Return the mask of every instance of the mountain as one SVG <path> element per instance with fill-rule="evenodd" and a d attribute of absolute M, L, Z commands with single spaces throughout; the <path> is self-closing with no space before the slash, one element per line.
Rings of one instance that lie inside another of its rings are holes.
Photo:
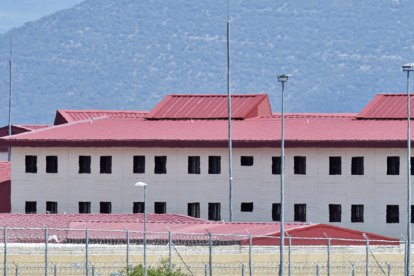
<path fill-rule="evenodd" d="M 87 0 L 71 8 L 60 11 L 13 30 L 13 123 L 51 123 L 56 109 L 122 109 L 149 110 L 165 95 L 171 93 L 226 93 L 226 28 L 227 16 L 226 1 L 154 0 Z M 280 73 L 290 73 L 294 75 L 286 87 L 286 108 L 288 112 L 357 112 L 378 92 L 405 92 L 405 75 L 401 71 L 401 64 L 414 60 L 414 30 L 411 26 L 411 19 L 414 12 L 414 1 L 407 0 L 395 1 L 388 0 L 342 1 L 338 0 L 276 1 L 272 0 L 254 1 L 230 0 L 231 29 L 232 93 L 269 93 L 274 112 L 280 109 L 280 87 L 275 76 Z M 0 36 L 0 123 L 5 124 L 7 117 L 7 64 L 10 32 Z"/>
<path fill-rule="evenodd" d="M 82 0 L 58 0 L 60 1 L 52 0 L 0 0 L 0 33 L 3 33 L 14 27 L 16 27 L 24 24 L 25 22 L 35 20 L 52 13 L 62 9 L 71 7 L 78 3 L 82 2 Z"/>

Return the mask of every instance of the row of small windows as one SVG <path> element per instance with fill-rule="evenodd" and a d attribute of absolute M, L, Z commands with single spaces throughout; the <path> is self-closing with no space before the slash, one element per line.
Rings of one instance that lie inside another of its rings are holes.
<path fill-rule="evenodd" d="M 167 174 L 167 156 L 154 156 L 154 174 Z M 221 174 L 221 156 L 209 156 L 208 161 L 208 174 Z M 79 156 L 79 174 L 91 174 L 91 156 Z M 100 156 L 100 174 L 112 174 L 112 156 Z M 188 174 L 200 174 L 200 156 L 188 156 Z M 25 173 L 37 173 L 37 156 L 33 155 L 25 155 Z M 145 173 L 145 156 L 133 156 L 133 173 L 140 174 Z M 57 156 L 46 156 L 46 173 L 58 173 L 58 160 Z"/>
<path fill-rule="evenodd" d="M 329 175 L 342 175 L 342 160 L 341 156 L 331 156 L 329 159 Z M 396 156 L 389 156 L 387 159 L 387 175 L 400 175 L 400 157 Z M 167 156 L 154 156 L 154 174 L 167 174 Z M 221 174 L 221 156 L 208 156 L 208 174 Z M 364 175 L 364 157 L 351 157 L 351 175 Z M 294 156 L 294 174 L 301 175 L 306 175 L 306 156 Z M 91 156 L 79 156 L 79 174 L 91 174 Z M 112 156 L 100 156 L 100 174 L 112 174 Z M 188 174 L 200 174 L 200 156 L 188 156 Z M 133 173 L 140 174 L 145 173 L 145 167 L 146 161 L 145 156 L 133 156 Z M 37 156 L 33 155 L 26 155 L 25 160 L 25 168 L 26 173 L 37 173 Z M 46 173 L 58 173 L 58 156 L 46 156 Z M 281 157 L 272 157 L 272 174 L 281 174 Z M 254 160 L 253 156 L 241 156 L 241 166 L 253 166 Z M 414 165 L 411 167 L 411 175 L 414 175 Z M 411 157 L 411 163 L 414 163 L 414 157 Z"/>
<path fill-rule="evenodd" d="M 208 219 L 217 221 L 221 220 L 221 203 L 208 203 Z M 188 215 L 196 218 L 200 218 L 200 202 L 195 202 L 193 203 L 188 203 Z M 25 214 L 37 214 L 37 201 L 25 201 Z M 154 202 L 154 214 L 167 214 L 167 202 Z M 99 212 L 103 214 L 108 214 L 112 213 L 112 202 L 99 202 Z M 54 201 L 46 201 L 46 213 L 51 214 L 58 214 L 58 203 Z M 87 214 L 91 213 L 91 202 L 78 202 L 79 213 L 83 214 Z M 144 202 L 133 202 L 133 208 L 132 206 L 133 213 L 144 213 L 145 206 Z"/>
<path fill-rule="evenodd" d="M 399 223 L 400 221 L 399 205 L 386 205 L 386 223 Z M 364 222 L 364 205 L 360 204 L 351 205 L 351 223 L 360 223 Z M 342 222 L 342 206 L 339 204 L 329 204 L 329 222 Z M 306 222 L 306 204 L 294 204 L 294 221 Z M 280 221 L 280 203 L 275 203 L 272 207 L 272 219 L 275 221 Z M 411 207 L 411 223 L 414 223 L 414 204 Z"/>
<path fill-rule="evenodd" d="M 386 205 L 386 223 L 400 223 L 399 205 Z M 360 204 L 351 205 L 351 223 L 359 223 L 364 222 L 364 205 Z M 306 204 L 294 204 L 294 222 L 307 222 L 307 208 Z M 339 204 L 329 204 L 329 222 L 342 222 L 342 206 Z M 217 221 L 221 220 L 221 203 L 208 203 L 208 219 Z M 200 218 L 200 202 L 194 202 L 192 203 L 188 203 L 187 210 L 187 214 L 192 217 Z M 154 202 L 154 214 L 167 214 L 167 202 Z M 280 221 L 281 207 L 280 203 L 272 203 L 272 221 Z M 26 214 L 33 214 L 37 213 L 37 201 L 25 201 L 25 210 Z M 46 213 L 54 214 L 58 214 L 58 203 L 54 201 L 46 201 Z M 112 213 L 112 202 L 99 202 L 100 213 L 104 214 L 108 214 Z M 78 202 L 79 213 L 84 214 L 91 213 L 91 202 Z M 144 202 L 133 202 L 133 213 L 144 213 Z M 253 212 L 253 202 L 245 202 L 241 204 L 241 212 Z M 414 204 L 411 207 L 411 223 L 414 223 Z"/>

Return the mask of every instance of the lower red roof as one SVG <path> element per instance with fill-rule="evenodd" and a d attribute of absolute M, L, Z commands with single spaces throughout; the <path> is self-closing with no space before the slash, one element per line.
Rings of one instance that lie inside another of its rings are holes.
<path fill-rule="evenodd" d="M 31 215 L 17 214 L 0 214 L 0 225 L 9 227 L 10 237 L 14 237 L 16 242 L 43 242 L 44 227 L 50 228 L 49 233 L 54 242 L 62 242 L 67 239 L 72 240 L 85 239 L 85 230 L 88 229 L 90 240 L 116 239 L 122 241 L 126 237 L 125 230 L 131 231 L 130 239 L 142 239 L 143 223 L 143 214 L 35 214 Z M 165 214 L 161 215 L 149 214 L 147 220 L 148 239 L 168 240 L 167 232 L 173 232 L 175 239 L 183 241 L 190 240 L 206 241 L 209 233 L 213 234 L 216 241 L 238 242 L 244 244 L 248 243 L 250 234 L 254 237 L 253 244 L 260 245 L 277 245 L 280 227 L 279 223 L 264 223 L 216 222 L 193 218 L 186 216 Z M 398 239 L 378 235 L 325 224 L 305 223 L 285 223 L 285 229 L 288 236 L 294 237 L 292 244 L 301 245 L 326 245 L 326 236 L 337 240 L 332 240 L 332 245 L 358 244 L 363 246 L 365 237 L 371 240 L 370 244 L 398 245 Z M 65 229 L 74 229 L 71 231 L 62 231 Z M 18 230 L 23 228 L 27 230 Z"/>

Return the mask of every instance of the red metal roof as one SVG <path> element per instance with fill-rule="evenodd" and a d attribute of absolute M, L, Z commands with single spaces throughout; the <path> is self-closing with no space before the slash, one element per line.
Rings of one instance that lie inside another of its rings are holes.
<path fill-rule="evenodd" d="M 32 215 L 18 214 L 0 214 L 0 225 L 12 228 L 42 228 L 79 229 L 79 231 L 67 231 L 57 230 L 49 231 L 49 235 L 56 235 L 56 242 L 61 242 L 67 239 L 84 239 L 86 227 L 89 231 L 89 238 L 102 240 L 107 239 L 114 240 L 114 238 L 121 241 L 126 238 L 125 230 L 143 232 L 143 214 L 36 214 Z M 279 245 L 279 239 L 275 238 L 279 235 L 280 223 L 264 223 L 218 222 L 192 218 L 187 216 L 166 214 L 162 215 L 148 214 L 147 223 L 148 239 L 168 240 L 167 232 L 173 233 L 176 240 L 186 241 L 206 241 L 208 233 L 227 236 L 214 236 L 214 241 L 238 241 L 244 244 L 248 243 L 248 234 L 254 236 L 253 245 Z M 325 224 L 305 223 L 285 223 L 285 229 L 289 236 L 301 239 L 293 239 L 293 245 L 325 245 L 327 240 L 310 238 L 324 238 L 325 234 L 331 238 L 344 239 L 356 239 L 361 241 L 332 241 L 332 245 L 359 244 L 365 244 L 363 240 L 363 232 Z M 19 230 L 9 229 L 9 241 L 36 242 L 43 242 L 43 230 Z M 371 233 L 365 233 L 370 240 L 382 240 L 376 244 L 389 244 L 399 240 L 392 238 L 378 235 Z M 130 239 L 142 239 L 142 233 L 130 233 Z M 230 235 L 244 235 L 242 236 L 229 236 Z M 116 230 L 119 232 L 108 232 Z M 269 236 L 264 238 L 261 236 Z"/>
<path fill-rule="evenodd" d="M 0 225 L 10 227 L 39 227 L 62 228 L 68 228 L 71 222 L 80 222 L 85 223 L 89 222 L 112 223 L 117 223 L 121 225 L 128 222 L 132 223 L 143 222 L 143 214 L 0 214 Z M 203 221 L 203 220 L 183 215 L 175 214 L 147 214 L 147 221 L 151 222 L 168 223 L 172 222 L 177 223 L 192 222 Z"/>
<path fill-rule="evenodd" d="M 10 175 L 11 173 L 11 166 L 10 162 L 0 162 L 0 184 L 4 183 L 2 182 L 10 181 L 11 177 Z"/>
<path fill-rule="evenodd" d="M 403 120 L 407 118 L 407 94 L 377 94 L 374 98 L 361 112 L 357 114 L 357 118 L 362 119 L 403 119 Z M 410 109 L 411 113 L 411 118 L 414 118 L 414 95 L 410 96 L 411 105 Z"/>
<path fill-rule="evenodd" d="M 228 119 L 227 97 L 226 95 L 168 95 L 145 117 L 148 119 Z M 231 99 L 232 109 L 232 118 L 237 119 L 244 119 L 259 116 L 271 116 L 271 107 L 267 95 L 263 94 L 257 94 L 253 95 L 232 95 Z"/>
<path fill-rule="evenodd" d="M 0 139 L 0 146 L 73 147 L 189 147 L 227 147 L 227 121 L 222 119 L 226 112 L 226 108 L 214 109 L 225 103 L 225 96 L 217 95 L 180 95 L 176 97 L 168 96 L 146 117 L 158 120 L 150 120 L 143 118 L 144 112 L 129 113 L 122 111 L 95 111 L 58 111 L 58 114 L 72 114 L 71 120 L 79 120 L 102 115 L 107 116 L 96 119 L 88 119 L 37 130 Z M 366 120 L 360 118 L 372 118 L 379 117 L 380 110 L 379 106 L 390 106 L 381 118 L 390 118 L 392 114 L 391 110 L 400 110 L 395 106 L 402 106 L 404 95 L 379 95 L 357 117 L 353 114 L 344 113 L 332 114 L 310 113 L 286 113 L 285 128 L 286 147 L 406 147 L 406 123 L 402 120 Z M 274 147 L 280 144 L 281 115 L 276 113 L 272 114 L 268 108 L 268 98 L 264 95 L 242 95 L 236 96 L 235 113 L 244 120 L 234 120 L 232 134 L 234 147 Z M 193 116 L 199 118 L 209 118 L 208 120 L 177 120 L 185 116 L 189 119 Z M 253 113 L 256 117 L 248 118 Z M 176 118 L 168 121 L 167 118 Z M 393 118 L 399 118 L 401 114 Z"/>
<path fill-rule="evenodd" d="M 133 111 L 111 110 L 57 110 L 54 123 L 56 125 L 72 122 L 80 121 L 89 119 L 93 119 L 102 117 L 123 118 L 142 118 L 149 112 L 141 111 Z"/>
<path fill-rule="evenodd" d="M 35 130 L 49 127 L 49 125 L 12 125 L 12 134 L 18 134 Z M 9 127 L 8 126 L 4 126 L 0 128 L 0 137 L 8 136 L 8 131 Z"/>
<path fill-rule="evenodd" d="M 146 120 L 131 118 L 107 118 L 86 121 L 81 121 L 34 131 L 0 139 L 0 146 L 8 146 L 65 147 L 69 146 L 96 147 L 102 146 L 115 147 L 227 147 L 227 122 L 223 120 Z M 406 122 L 395 120 L 357 120 L 351 116 L 334 116 L 290 116 L 285 119 L 285 138 L 287 147 L 328 147 L 333 146 L 342 147 L 406 147 Z M 262 147 L 277 146 L 280 142 L 281 118 L 275 117 L 264 118 L 258 117 L 250 119 L 233 121 L 233 146 L 238 147 Z"/>

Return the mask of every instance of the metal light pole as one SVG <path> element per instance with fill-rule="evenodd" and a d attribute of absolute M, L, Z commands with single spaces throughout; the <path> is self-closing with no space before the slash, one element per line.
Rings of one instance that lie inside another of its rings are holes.
<path fill-rule="evenodd" d="M 285 83 L 289 80 L 290 75 L 284 74 L 277 76 L 278 80 L 282 85 L 281 104 L 281 163 L 280 186 L 280 207 L 281 205 L 280 214 L 280 266 L 279 275 L 282 276 L 284 275 L 284 245 L 284 175 L 285 169 L 284 134 L 284 91 Z"/>
<path fill-rule="evenodd" d="M 410 105 L 410 81 L 409 76 L 411 71 L 414 71 L 414 64 L 405 64 L 402 66 L 403 72 L 407 72 L 407 92 L 406 90 L 407 96 L 407 239 L 406 262 L 406 276 L 411 276 L 411 174 L 411 139 L 410 118 L 411 120 L 410 110 L 411 106 Z"/>
<path fill-rule="evenodd" d="M 12 121 L 11 123 L 12 117 L 11 119 L 12 113 L 12 64 L 13 66 L 12 58 L 13 38 L 13 34 L 11 31 L 10 42 L 10 47 L 9 66 L 9 93 L 8 112 L 8 136 L 11 136 L 12 134 Z M 10 163 L 11 159 L 11 146 L 8 146 L 8 160 Z"/>
<path fill-rule="evenodd" d="M 146 214 L 146 210 L 147 206 L 146 201 L 146 193 L 147 185 L 149 184 L 142 182 L 138 182 L 134 185 L 137 187 L 143 187 L 144 189 L 144 231 L 143 235 L 144 243 L 144 276 L 147 276 L 147 255 L 146 248 L 147 244 L 146 239 L 146 219 L 147 221 Z"/>
<path fill-rule="evenodd" d="M 233 180 L 232 155 L 233 157 L 232 150 L 232 121 L 231 90 L 231 67 L 230 44 L 230 12 L 229 1 L 227 1 L 227 94 L 228 116 L 228 159 L 229 181 L 229 221 L 232 222 L 233 220 Z"/>

